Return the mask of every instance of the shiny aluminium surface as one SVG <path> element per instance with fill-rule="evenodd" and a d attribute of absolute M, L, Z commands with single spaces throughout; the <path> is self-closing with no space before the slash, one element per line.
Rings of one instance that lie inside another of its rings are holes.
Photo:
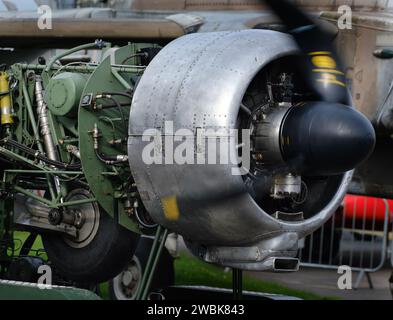
<path fill-rule="evenodd" d="M 130 117 L 128 151 L 131 170 L 145 206 L 156 222 L 194 241 L 208 246 L 212 245 L 219 250 L 220 246 L 245 247 L 260 243 L 262 252 L 266 239 L 276 238 L 277 249 L 285 251 L 281 236 L 286 234 L 296 240 L 318 228 L 340 204 L 345 195 L 352 172 L 345 174 L 333 197 L 321 211 L 311 218 L 301 222 L 285 222 L 275 219 L 258 206 L 245 189 L 242 177 L 232 174 L 233 165 L 218 164 L 214 165 L 146 164 L 141 157 L 148 142 L 142 139 L 146 129 L 157 129 L 164 132 L 165 121 L 173 121 L 173 131 L 181 129 L 189 129 L 195 134 L 199 128 L 219 130 L 227 130 L 235 128 L 238 114 L 243 97 L 251 81 L 268 63 L 281 57 L 297 54 L 298 49 L 289 36 L 273 31 L 248 30 L 246 31 L 223 32 L 187 35 L 176 40 L 163 49 L 147 68 L 135 92 Z M 163 199 L 176 197 L 180 215 L 175 220 L 165 217 Z M 262 254 L 260 259 L 269 257 Z M 217 149 L 217 159 L 221 155 Z"/>

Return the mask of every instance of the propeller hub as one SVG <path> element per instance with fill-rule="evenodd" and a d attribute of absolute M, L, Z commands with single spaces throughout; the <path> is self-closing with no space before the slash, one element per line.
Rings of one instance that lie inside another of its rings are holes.
<path fill-rule="evenodd" d="M 336 103 L 318 102 L 309 102 L 293 107 L 277 107 L 264 114 L 262 120 L 258 121 L 253 133 L 252 138 L 256 163 L 260 169 L 264 168 L 274 172 L 275 170 L 315 176 L 339 175 L 355 168 L 370 156 L 375 147 L 375 132 L 370 122 L 363 114 L 348 106 Z"/>
<path fill-rule="evenodd" d="M 316 102 L 310 102 L 300 106 L 291 108 L 282 123 L 280 144 L 283 158 L 289 167 L 298 172 L 309 175 L 337 175 L 352 170 L 368 158 L 374 149 L 376 137 L 374 129 L 369 121 L 363 114 L 348 106 L 336 103 Z"/>

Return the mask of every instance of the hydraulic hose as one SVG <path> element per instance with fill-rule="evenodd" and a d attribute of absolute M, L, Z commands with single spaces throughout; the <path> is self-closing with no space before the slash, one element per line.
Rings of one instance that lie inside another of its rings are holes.
<path fill-rule="evenodd" d="M 81 169 L 81 165 L 80 163 L 74 164 L 69 164 L 54 160 L 50 159 L 40 152 L 24 145 L 14 140 L 10 139 L 6 139 L 2 141 L 4 144 L 9 146 L 14 147 L 24 152 L 49 165 L 51 165 L 58 168 L 66 170 L 77 170 Z"/>

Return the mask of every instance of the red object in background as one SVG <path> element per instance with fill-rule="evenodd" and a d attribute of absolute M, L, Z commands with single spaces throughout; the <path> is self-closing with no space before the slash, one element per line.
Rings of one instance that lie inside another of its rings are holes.
<path fill-rule="evenodd" d="M 345 219 L 345 227 L 350 228 L 354 227 L 358 229 L 363 229 L 364 226 L 368 230 L 383 230 L 383 228 L 386 212 L 385 214 L 386 207 L 385 202 L 380 198 L 369 197 L 363 196 L 347 195 L 344 200 L 344 205 L 342 213 L 341 212 L 339 220 Z M 393 200 L 387 200 L 389 207 L 389 211 L 388 216 L 390 221 L 392 221 L 393 205 Z"/>

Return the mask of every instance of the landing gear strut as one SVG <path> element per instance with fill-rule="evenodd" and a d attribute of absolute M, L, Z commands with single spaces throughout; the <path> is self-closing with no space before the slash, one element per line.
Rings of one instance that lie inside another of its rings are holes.
<path fill-rule="evenodd" d="M 233 278 L 232 282 L 233 286 L 233 300 L 240 300 L 242 299 L 243 287 L 243 274 L 242 270 L 238 269 L 233 269 L 232 272 Z"/>

